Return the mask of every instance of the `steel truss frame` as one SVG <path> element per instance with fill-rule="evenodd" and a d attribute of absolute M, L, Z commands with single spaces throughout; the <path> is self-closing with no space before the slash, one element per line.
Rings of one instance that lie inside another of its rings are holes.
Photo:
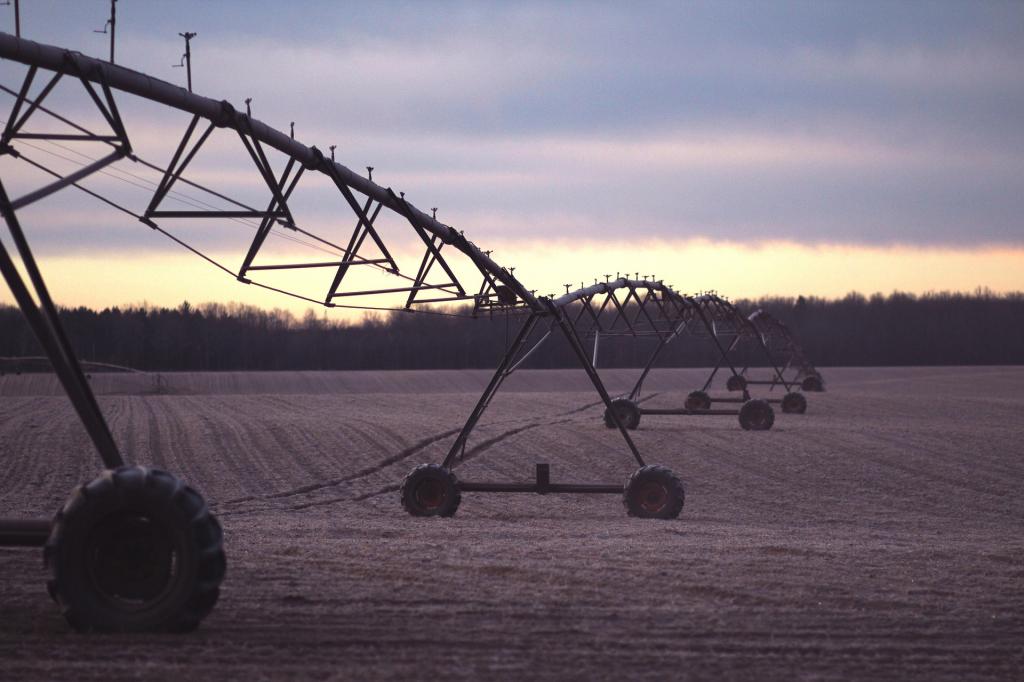
<path fill-rule="evenodd" d="M 724 352 L 726 356 L 745 350 L 753 350 L 754 357 L 762 360 L 771 372 L 771 378 L 766 380 L 747 378 L 750 354 L 746 354 L 746 361 L 738 372 L 731 365 L 732 374 L 728 383 L 729 389 L 743 392 L 743 398 L 730 398 L 710 396 L 711 402 L 745 402 L 752 399 L 748 387 L 758 385 L 768 386 L 769 393 L 777 386 L 782 386 L 788 394 L 795 388 L 794 383 L 786 379 L 781 365 L 774 358 L 760 329 L 733 304 L 719 295 L 713 293 L 696 296 L 695 300 L 712 322 L 711 333 L 717 338 L 730 340 Z M 709 391 L 722 364 L 721 359 L 712 370 L 701 389 L 705 393 Z M 761 398 L 772 403 L 781 403 L 783 398 Z"/>
<path fill-rule="evenodd" d="M 781 357 L 780 374 L 791 373 L 789 383 L 800 386 L 806 392 L 819 392 L 824 390 L 824 381 L 822 375 L 807 356 L 802 347 L 796 340 L 788 326 L 763 309 L 757 309 L 747 318 L 758 330 L 768 352 L 774 357 Z"/>
<path fill-rule="evenodd" d="M 733 319 L 722 314 L 724 300 L 710 296 L 689 296 L 678 293 L 659 280 L 618 278 L 566 293 L 556 301 L 563 307 L 575 305 L 578 309 L 572 319 L 581 336 L 593 338 L 593 364 L 597 366 L 601 337 L 625 336 L 634 338 L 657 337 L 657 342 L 642 368 L 631 390 L 615 400 L 628 402 L 637 415 L 714 416 L 740 416 L 741 408 L 715 409 L 710 406 L 648 407 L 640 404 L 643 385 L 665 348 L 674 340 L 684 335 L 711 340 L 718 361 L 704 389 L 708 386 L 716 373 L 724 366 L 736 377 L 742 376 L 730 357 L 731 348 L 723 347 L 718 326 L 722 321 Z M 744 399 L 724 399 L 719 402 L 745 403 L 751 399 L 749 393 L 744 389 Z M 611 323 L 606 319 L 612 315 Z"/>
<path fill-rule="evenodd" d="M 29 70 L 19 90 L 2 88 L 16 99 L 0 144 L 0 153 L 26 162 L 54 177 L 54 182 L 11 201 L 0 181 L 0 209 L 29 277 L 37 304 L 6 250 L 0 251 L 0 268 L 21 309 L 44 348 L 106 468 L 120 467 L 124 461 L 63 328 L 17 217 L 18 210 L 72 186 L 142 222 L 241 281 L 329 307 L 357 307 L 336 303 L 342 297 L 408 293 L 405 308 L 439 302 L 474 301 L 473 312 L 503 310 L 525 315 L 523 326 L 443 461 L 450 468 L 464 452 L 470 434 L 504 380 L 536 349 L 524 350 L 528 335 L 543 319 L 550 324 L 547 336 L 556 331 L 565 337 L 607 409 L 612 401 L 565 309 L 565 301 L 538 296 L 461 233 L 415 207 L 401 194 L 379 185 L 266 124 L 235 110 L 228 102 L 209 99 L 119 65 L 108 64 L 77 53 L 0 33 L 0 58 L 25 64 Z M 235 132 L 269 197 L 262 210 L 188 180 L 183 174 L 217 127 Z M 167 166 L 158 166 L 135 155 L 113 97 L 114 91 L 133 95 L 192 115 Z M 299 181 L 310 172 L 326 174 L 356 217 L 356 225 L 345 246 L 303 229 L 294 218 L 291 201 Z M 260 221 L 252 241 L 238 269 L 227 268 L 171 233 L 164 225 L 178 219 L 251 219 Z M 127 208 L 80 183 L 112 163 L 127 159 L 161 172 L 161 178 L 143 210 Z M 65 176 L 29 158 L 16 146 L 19 140 L 92 142 L 112 148 L 104 157 Z M 255 260 L 274 229 L 299 233 L 342 254 L 337 261 L 256 265 Z M 80 81 L 112 130 L 112 134 L 96 134 L 43 105 L 51 91 L 65 77 Z M 403 217 L 425 248 L 415 276 L 404 276 L 374 225 L 384 208 Z M 316 299 L 254 281 L 253 274 L 263 270 L 322 268 L 333 270 L 333 277 L 322 298 Z M 623 493 L 623 485 L 554 485 L 547 479 L 546 466 L 538 466 L 538 484 L 462 483 L 461 488 L 468 491 Z M 355 292 L 342 288 L 352 267 L 366 265 L 406 278 L 408 286 Z M 0 544 L 38 545 L 45 542 L 49 521 L 0 520 Z M 174 210 L 163 206 L 174 187 L 181 184 L 207 193 L 232 206 L 225 210 Z M 460 252 L 474 265 L 482 280 L 474 295 L 449 266 L 444 253 Z M 68 125 L 75 133 L 23 133 L 25 122 L 42 114 Z M 621 420 L 613 419 L 635 461 L 643 468 L 644 460 Z M 274 149 L 288 159 L 282 172 L 276 174 L 267 154 Z M 32 96 L 31 89 L 38 72 L 53 73 L 42 90 Z M 366 243 L 374 244 L 381 255 L 370 259 L 359 253 Z M 435 269 L 444 273 L 444 283 L 428 283 L 428 275 Z M 624 317 L 627 300 L 615 304 Z M 666 298 L 674 307 L 678 298 L 674 294 Z"/>

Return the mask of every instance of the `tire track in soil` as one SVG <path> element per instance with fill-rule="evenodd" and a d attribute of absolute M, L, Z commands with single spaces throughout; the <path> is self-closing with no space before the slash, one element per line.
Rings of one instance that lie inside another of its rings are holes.
<path fill-rule="evenodd" d="M 624 480 L 628 473 L 618 471 L 613 473 L 611 469 L 615 467 L 615 460 L 620 459 L 631 466 L 636 463 L 625 441 L 617 429 L 607 427 L 604 423 L 602 414 L 584 418 L 576 416 L 589 407 L 603 407 L 603 401 L 598 401 L 581 408 L 575 409 L 561 414 L 575 417 L 551 423 L 570 423 L 577 427 L 576 436 L 573 442 L 572 453 L 563 453 L 562 462 L 566 471 L 579 471 L 600 472 L 594 477 L 603 480 L 608 477 Z M 550 454 L 565 447 L 556 439 L 536 448 Z M 643 402 L 658 395 L 654 394 L 637 402 Z M 553 465 L 558 463 L 558 455 L 549 463 Z M 631 433 L 631 438 L 636 441 Z"/>
<path fill-rule="evenodd" d="M 351 420 L 347 424 L 348 429 L 361 437 L 366 442 L 357 446 L 364 450 L 380 450 L 387 451 L 392 447 L 393 443 L 385 445 L 378 435 L 383 431 L 389 436 L 392 441 L 398 441 L 402 439 L 395 431 L 381 427 L 377 424 L 364 419 Z M 379 462 L 357 472 L 345 475 L 331 480 L 336 481 L 335 486 L 342 485 L 363 475 L 370 475 L 387 467 Z M 324 489 L 332 486 L 321 484 L 311 484 L 315 487 L 302 493 L 294 493 L 294 489 L 282 493 L 273 493 L 265 497 L 265 499 L 280 499 Z M 353 425 L 353 420 L 366 424 L 370 424 L 371 428 L 361 428 Z M 322 474 L 314 478 L 323 478 Z M 306 489 L 311 486 L 302 486 Z"/>
<path fill-rule="evenodd" d="M 343 485 L 357 479 L 371 475 L 403 460 L 438 441 L 456 434 L 461 431 L 460 427 L 424 438 L 393 456 L 351 474 L 329 480 L 275 493 L 242 497 L 220 503 L 220 505 L 239 504 L 252 501 L 285 499 Z M 350 497 L 341 497 L 328 500 L 321 500 L 309 503 L 292 506 L 288 509 L 296 510 L 355 499 Z M 232 509 L 218 512 L 219 515 L 232 515 L 251 513 L 256 510 Z M 396 485 L 392 490 L 398 490 L 400 486 Z"/>
<path fill-rule="evenodd" d="M 191 458 L 181 461 L 174 457 L 174 451 L 166 451 L 163 446 L 163 438 L 160 427 L 160 419 L 155 408 L 155 401 L 141 396 L 138 401 L 141 412 L 145 414 L 146 423 L 144 444 L 146 452 L 146 461 L 152 461 L 168 470 L 173 466 L 178 472 L 178 476 L 188 476 L 191 472 L 191 467 L 187 464 Z M 167 404 L 161 412 L 165 412 L 168 408 Z M 142 442 L 141 437 L 138 442 Z"/>
<path fill-rule="evenodd" d="M 358 479 L 373 475 L 410 457 L 439 441 L 457 434 L 463 429 L 459 426 L 427 437 L 391 456 L 351 474 L 279 492 L 260 495 L 248 495 L 217 503 L 218 515 L 249 514 L 256 510 L 236 509 L 222 509 L 226 505 L 233 505 L 256 501 L 285 499 L 343 485 Z M 543 422 L 534 422 L 505 432 L 482 442 L 470 449 L 461 461 L 467 461 L 500 442 L 519 433 L 541 427 L 578 421 L 571 419 L 556 419 Z M 365 494 L 354 497 L 338 497 L 292 506 L 288 509 L 297 510 L 345 501 L 360 501 L 382 494 L 399 490 L 401 484 L 394 484 L 370 494 Z M 602 399 L 557 414 L 556 417 L 569 417 L 604 404 Z M 519 422 L 530 417 L 508 419 L 492 422 L 489 426 Z M 638 404 L 656 398 L 661 393 L 655 392 L 637 401 Z M 380 426 L 374 423 L 374 428 L 380 430 Z"/>
<path fill-rule="evenodd" d="M 221 504 L 233 504 L 251 501 L 257 499 L 280 499 L 305 494 L 326 488 L 338 486 L 373 474 L 408 458 L 439 441 L 457 434 L 462 430 L 462 425 L 424 438 L 395 454 L 373 465 L 347 475 L 329 480 L 310 484 L 289 490 L 258 496 L 248 496 L 222 502 Z M 603 401 L 596 401 L 558 414 L 559 417 L 573 415 L 603 404 Z M 493 422 L 490 426 L 506 423 L 513 423 L 527 418 L 510 419 Z M 654 394 L 643 400 L 647 400 L 658 394 Z"/>
<path fill-rule="evenodd" d="M 327 488 L 338 486 L 356 479 L 370 475 L 404 459 L 440 440 L 458 433 L 462 429 L 460 427 L 433 435 L 419 441 L 395 455 L 375 464 L 348 475 L 283 491 L 263 495 L 249 496 L 226 501 L 220 504 L 232 504 L 246 502 L 256 499 L 281 499 L 306 494 Z"/>
<path fill-rule="evenodd" d="M 244 486 L 250 482 L 250 467 L 244 465 L 233 452 L 237 451 L 238 437 L 231 438 L 231 434 L 237 430 L 237 420 L 230 418 L 224 409 L 208 409 L 192 396 L 182 395 L 170 400 L 145 399 L 146 408 L 151 413 L 149 439 L 150 443 L 150 456 L 188 482 L 214 481 L 221 485 Z M 201 443 L 204 450 L 213 452 L 213 456 L 197 457 L 192 444 L 195 440 Z M 217 411 L 218 421 L 205 415 L 212 411 Z M 211 489 L 203 488 L 204 497 L 211 497 Z"/>
<path fill-rule="evenodd" d="M 204 477 L 205 467 L 201 463 L 208 460 L 194 456 L 189 442 L 188 433 L 184 426 L 185 419 L 179 415 L 181 402 L 186 397 L 179 397 L 172 401 L 144 396 L 138 399 L 148 415 L 148 427 L 146 434 L 145 453 L 147 460 L 152 462 L 188 482 L 212 479 Z"/>
<path fill-rule="evenodd" d="M 1012 677 L 1019 667 L 1020 599 L 1013 596 L 1020 575 L 971 558 L 991 549 L 1006 553 L 1006 565 L 1019 558 L 1019 544 L 1000 548 L 1001 537 L 960 541 L 960 526 L 939 511 L 947 537 L 936 547 L 912 531 L 939 506 L 912 489 L 897 503 L 907 510 L 916 499 L 926 509 L 892 525 L 897 540 L 915 543 L 908 549 L 884 539 L 845 549 L 843 541 L 890 533 L 876 522 L 893 510 L 875 512 L 855 497 L 857 486 L 877 481 L 887 487 L 867 502 L 885 501 L 889 484 L 907 486 L 909 479 L 859 459 L 863 439 L 838 419 L 795 435 L 793 442 L 749 437 L 709 425 L 646 435 L 681 462 L 692 457 L 671 446 L 684 438 L 711 454 L 693 458 L 713 474 L 721 459 L 742 458 L 745 448 L 732 447 L 732 457 L 713 455 L 722 442 L 760 444 L 746 463 L 791 472 L 790 488 L 801 504 L 827 515 L 842 513 L 850 518 L 851 534 L 798 526 L 755 507 L 740 515 L 743 499 L 728 504 L 750 527 L 732 530 L 725 521 L 694 539 L 694 528 L 678 529 L 679 545 L 646 528 L 582 518 L 524 519 L 512 530 L 489 519 L 457 529 L 464 552 L 438 551 L 450 529 L 412 528 L 397 519 L 360 519 L 353 539 L 324 546 L 318 520 L 362 510 L 352 504 L 303 513 L 314 526 L 293 538 L 283 533 L 293 519 L 252 517 L 232 530 L 232 540 L 246 548 L 234 554 L 232 586 L 204 629 L 173 650 L 148 654 L 177 676 L 214 677 L 234 669 L 255 677 L 279 669 L 300 678 L 336 675 L 339 650 L 356 677 L 414 677 L 426 668 L 446 672 L 496 670 L 498 678 L 528 675 L 531 664 L 548 667 L 545 676 L 623 676 L 640 651 L 650 676 L 670 676 L 687 667 L 701 677 L 752 677 L 767 666 L 787 675 L 889 678 L 914 670 L 923 677 Z M 7 628 L 13 677 L 99 678 L 111 672 L 103 651 L 128 648 L 114 672 L 131 677 L 131 658 L 146 655 L 147 641 L 76 644 L 67 638 L 49 604 L 37 605 L 39 585 L 24 589 L 9 580 L 8 591 L 25 615 L 14 613 Z M 510 452 L 532 455 L 564 437 L 567 455 L 578 450 L 577 432 L 610 441 L 607 430 L 587 413 L 570 426 L 524 434 L 481 459 L 502 464 Z M 836 544 L 833 558 L 763 557 L 757 546 L 777 543 L 795 549 Z M 1018 458 L 1021 444 L 983 434 L 992 457 Z M 873 454 L 927 468 L 927 456 L 890 448 Z M 965 451 L 946 447 L 932 453 L 944 474 Z M 834 480 L 826 493 L 813 487 L 831 477 L 852 478 L 849 494 L 836 508 L 832 498 L 848 481 Z M 906 596 L 918 584 L 940 586 L 957 596 Z M 730 485 L 715 488 L 716 499 L 728 503 L 731 485 L 743 485 L 747 476 L 726 474 Z M 365 504 L 386 513 L 397 505 L 385 496 Z M 1010 536 L 1015 521 L 1007 514 L 995 531 Z M 195 457 L 209 457 L 190 426 Z M 436 622 L 438 634 L 424 634 L 415 622 Z M 417 417 L 412 439 L 432 433 Z M 303 542 L 318 551 L 291 553 L 293 545 Z M 29 439 L 65 436 L 61 427 Z M 829 466 L 813 467 L 817 452 L 827 457 Z M 286 433 L 315 430 L 302 421 Z M 650 584 L 671 586 L 669 591 L 643 590 Z M 236 656 L 239 647 L 250 649 L 244 661 Z M 517 593 L 534 595 L 525 606 Z M 348 542 L 360 550 L 345 557 Z M 65 638 L 65 652 L 52 657 Z M 709 430 L 718 441 L 704 444 Z M 768 599 L 744 601 L 751 593 Z M 672 563 L 658 561 L 672 552 Z"/>
<path fill-rule="evenodd" d="M 352 422 L 371 423 L 366 420 L 349 418 L 337 428 L 331 429 L 329 438 L 325 438 L 313 428 L 308 428 L 312 410 L 298 408 L 293 401 L 286 400 L 278 396 L 260 396 L 260 400 L 274 407 L 274 413 L 284 425 L 271 424 L 269 428 L 272 435 L 280 442 L 282 450 L 290 453 L 290 460 L 307 474 L 302 479 L 322 480 L 336 473 L 335 469 L 343 467 L 347 464 L 339 452 L 346 453 L 345 445 L 350 445 L 353 441 L 349 434 Z M 367 437 L 365 431 L 359 430 L 359 435 L 373 443 L 374 439 Z M 279 437 L 288 437 L 288 443 L 281 442 Z M 254 495 L 248 497 L 253 499 L 260 496 Z"/>
<path fill-rule="evenodd" d="M 545 426 L 552 426 L 560 424 L 569 423 L 574 420 L 566 419 L 544 422 L 537 422 L 505 431 L 494 437 L 485 440 L 468 450 L 464 456 L 458 459 L 461 464 L 470 461 L 495 445 L 521 433 Z M 348 499 L 354 501 L 361 501 L 399 490 L 401 485 L 392 485 L 370 493 L 366 493 Z M 315 505 L 312 503 L 301 508 L 304 508 Z"/>
<path fill-rule="evenodd" d="M 556 419 L 543 422 L 535 422 L 503 432 L 497 436 L 485 440 L 470 449 L 463 457 L 459 458 L 460 464 L 473 459 L 500 442 L 521 433 L 542 427 L 570 423 L 579 423 L 574 419 Z M 355 501 L 359 502 L 392 492 L 398 491 L 402 484 L 393 484 L 372 492 L 350 497 L 341 497 L 290 507 L 295 510 L 347 501 Z M 435 435 L 420 442 L 425 444 L 420 447 L 414 446 L 393 458 L 389 458 L 389 463 L 374 469 L 379 470 L 410 456 L 433 442 L 462 431 L 460 427 L 444 433 Z M 604 404 L 603 399 L 558 414 L 559 417 L 568 417 Z M 638 404 L 657 397 L 661 393 L 654 393 L 637 401 Z M 522 420 L 521 419 L 511 419 L 496 423 L 508 423 Z M 354 476 L 351 480 L 360 476 Z"/>
<path fill-rule="evenodd" d="M 200 417 L 201 423 L 214 444 L 214 451 L 220 453 L 220 461 L 233 473 L 235 486 L 243 491 L 272 488 L 280 464 L 278 460 L 273 458 L 276 452 L 269 452 L 264 445 L 265 428 L 262 423 L 252 425 L 249 411 L 243 413 L 248 419 L 239 416 L 232 406 L 239 404 L 234 399 L 219 399 L 214 401 L 215 413 L 219 416 L 216 421 L 205 416 L 205 411 L 201 409 L 194 410 Z M 192 397 L 185 399 L 191 402 L 197 401 Z"/>
<path fill-rule="evenodd" d="M 576 416 L 593 408 L 604 406 L 603 400 L 597 400 L 569 410 L 557 413 L 554 417 L 570 417 L 566 419 L 554 419 L 545 423 L 535 423 L 532 427 L 570 423 L 586 427 L 592 427 L 597 430 L 610 434 L 618 441 L 625 450 L 625 454 L 632 462 L 632 456 L 617 430 L 605 427 L 602 414 L 594 418 L 581 419 Z M 608 459 L 596 454 L 597 448 L 581 447 L 581 453 L 576 454 L 573 458 L 574 465 L 591 464 L 593 469 L 600 471 L 608 464 Z M 661 392 L 655 392 L 638 400 L 637 405 L 659 396 Z M 609 446 L 602 437 L 600 447 L 607 449 Z M 473 451 L 474 457 L 480 453 Z"/>
<path fill-rule="evenodd" d="M 345 440 L 355 448 L 362 447 L 360 440 L 372 441 L 364 431 L 356 428 L 348 421 L 340 428 L 333 431 L 330 439 L 314 439 L 302 425 L 285 419 L 261 422 L 259 426 L 259 436 L 253 453 L 270 478 L 276 480 L 276 485 L 264 485 L 270 489 L 280 488 L 282 482 L 293 486 L 295 479 L 323 478 L 328 475 L 324 467 L 336 461 L 332 453 L 336 448 L 336 439 Z M 255 493 L 227 501 L 265 499 L 273 494 Z"/>
<path fill-rule="evenodd" d="M 533 422 L 524 426 L 509 430 L 495 437 L 483 441 L 472 448 L 462 457 L 457 458 L 460 463 L 468 460 L 501 441 L 522 432 L 543 426 L 570 422 L 570 419 L 558 419 L 545 422 Z M 462 426 L 426 439 L 420 442 L 419 447 L 413 446 L 394 458 L 390 458 L 387 464 L 378 468 L 378 470 L 402 460 L 421 450 L 436 441 L 461 432 Z M 556 416 L 567 416 L 581 412 L 597 405 L 601 405 L 604 401 L 598 401 L 561 413 Z M 492 427 L 503 423 L 513 423 L 527 418 L 501 420 L 487 425 Z M 400 484 L 388 488 L 392 491 L 400 489 Z M 367 496 L 357 496 L 355 500 L 369 499 Z"/>

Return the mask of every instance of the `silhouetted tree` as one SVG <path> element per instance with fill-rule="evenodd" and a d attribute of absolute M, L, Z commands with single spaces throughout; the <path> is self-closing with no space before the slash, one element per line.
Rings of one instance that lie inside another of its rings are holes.
<path fill-rule="evenodd" d="M 357 323 L 331 322 L 310 310 L 299 320 L 287 310 L 264 310 L 236 303 L 192 305 L 186 301 L 176 308 L 141 307 L 61 310 L 61 317 L 82 358 L 148 370 L 257 370 L 493 368 L 522 319 L 498 313 L 476 319 L 409 312 L 370 314 Z M 742 311 L 762 307 L 790 326 L 810 357 L 819 366 L 982 364 L 1016 364 L 1024 362 L 1024 294 L 996 295 L 984 289 L 969 293 L 936 293 L 919 296 L 897 292 L 888 296 L 851 294 L 835 301 L 812 297 L 762 299 L 737 302 Z M 43 354 L 16 307 L 0 306 L 0 358 Z M 603 367 L 636 366 L 644 361 L 655 339 L 602 338 L 599 364 Z M 660 359 L 661 366 L 706 366 L 716 360 L 710 342 L 684 338 L 668 347 Z M 530 367 L 573 367 L 576 361 L 564 339 L 553 333 L 544 350 L 529 359 Z M 468 309 L 454 308 L 435 312 L 468 313 Z"/>

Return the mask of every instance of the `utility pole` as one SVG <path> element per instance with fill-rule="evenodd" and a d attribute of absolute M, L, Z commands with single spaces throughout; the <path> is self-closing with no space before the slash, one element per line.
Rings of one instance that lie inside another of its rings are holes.
<path fill-rule="evenodd" d="M 111 0 L 110 23 L 110 63 L 114 65 L 115 59 L 115 42 L 116 20 L 116 4 L 117 0 Z"/>
<path fill-rule="evenodd" d="M 193 32 L 185 32 L 178 35 L 185 39 L 185 50 L 180 63 L 176 65 L 171 65 L 174 67 L 185 67 L 187 72 L 187 85 L 189 92 L 192 92 L 191 61 L 190 42 L 197 34 Z"/>
<path fill-rule="evenodd" d="M 109 60 L 112 65 L 115 60 L 115 43 L 116 21 L 116 4 L 117 0 L 111 0 L 110 17 L 104 25 L 103 30 L 94 30 L 94 33 L 108 34 L 109 27 L 110 43 L 110 55 Z M 17 0 L 15 2 L 17 7 Z"/>
<path fill-rule="evenodd" d="M 20 38 L 20 11 L 19 0 L 13 0 L 14 9 L 15 15 L 15 33 L 16 37 Z M 12 4 L 12 0 L 5 0 L 4 2 L 0 2 L 0 5 L 5 6 L 9 6 Z"/>

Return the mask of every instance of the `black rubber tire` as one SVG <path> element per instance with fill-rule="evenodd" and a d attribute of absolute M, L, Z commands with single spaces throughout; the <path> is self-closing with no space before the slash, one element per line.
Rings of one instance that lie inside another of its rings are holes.
<path fill-rule="evenodd" d="M 763 400 L 757 399 L 753 399 L 745 402 L 741 407 L 739 413 L 739 423 L 744 430 L 762 431 L 771 429 L 775 419 L 774 411 L 769 403 Z"/>
<path fill-rule="evenodd" d="M 628 478 L 624 487 L 623 502 L 629 516 L 641 518 L 673 519 L 678 517 L 684 505 L 685 499 L 684 489 L 681 481 L 669 468 L 656 465 L 645 465 L 638 469 Z"/>
<path fill-rule="evenodd" d="M 733 374 L 727 380 L 726 387 L 728 391 L 733 392 L 744 391 L 747 387 L 747 382 L 746 378 L 740 375 Z"/>
<path fill-rule="evenodd" d="M 824 391 L 823 381 L 820 376 L 814 375 L 803 378 L 801 386 L 803 390 L 809 392 L 820 392 Z"/>
<path fill-rule="evenodd" d="M 420 517 L 450 517 L 455 514 L 461 501 L 461 494 L 456 477 L 452 471 L 442 465 L 434 464 L 421 464 L 413 469 L 405 478 L 401 487 L 401 504 L 410 515 Z"/>
<path fill-rule="evenodd" d="M 790 392 L 784 396 L 781 402 L 781 407 L 783 412 L 789 414 L 804 414 L 807 409 L 807 399 L 800 392 Z"/>
<path fill-rule="evenodd" d="M 690 410 L 705 410 L 710 409 L 712 402 L 710 397 L 706 392 L 697 390 L 689 393 L 684 404 L 685 409 Z"/>
<path fill-rule="evenodd" d="M 71 626 L 80 631 L 113 632 L 184 632 L 194 630 L 215 605 L 226 570 L 222 530 L 199 493 L 168 472 L 139 466 L 125 466 L 106 471 L 88 484 L 79 487 L 55 517 L 44 551 L 44 562 L 51 575 L 47 588 Z"/>
<path fill-rule="evenodd" d="M 641 415 L 639 408 L 634 402 L 627 398 L 616 398 L 611 401 L 612 409 L 616 410 L 620 421 L 626 429 L 635 430 L 639 426 Z M 604 422 L 607 428 L 617 428 L 609 408 L 606 408 L 604 416 Z"/>

